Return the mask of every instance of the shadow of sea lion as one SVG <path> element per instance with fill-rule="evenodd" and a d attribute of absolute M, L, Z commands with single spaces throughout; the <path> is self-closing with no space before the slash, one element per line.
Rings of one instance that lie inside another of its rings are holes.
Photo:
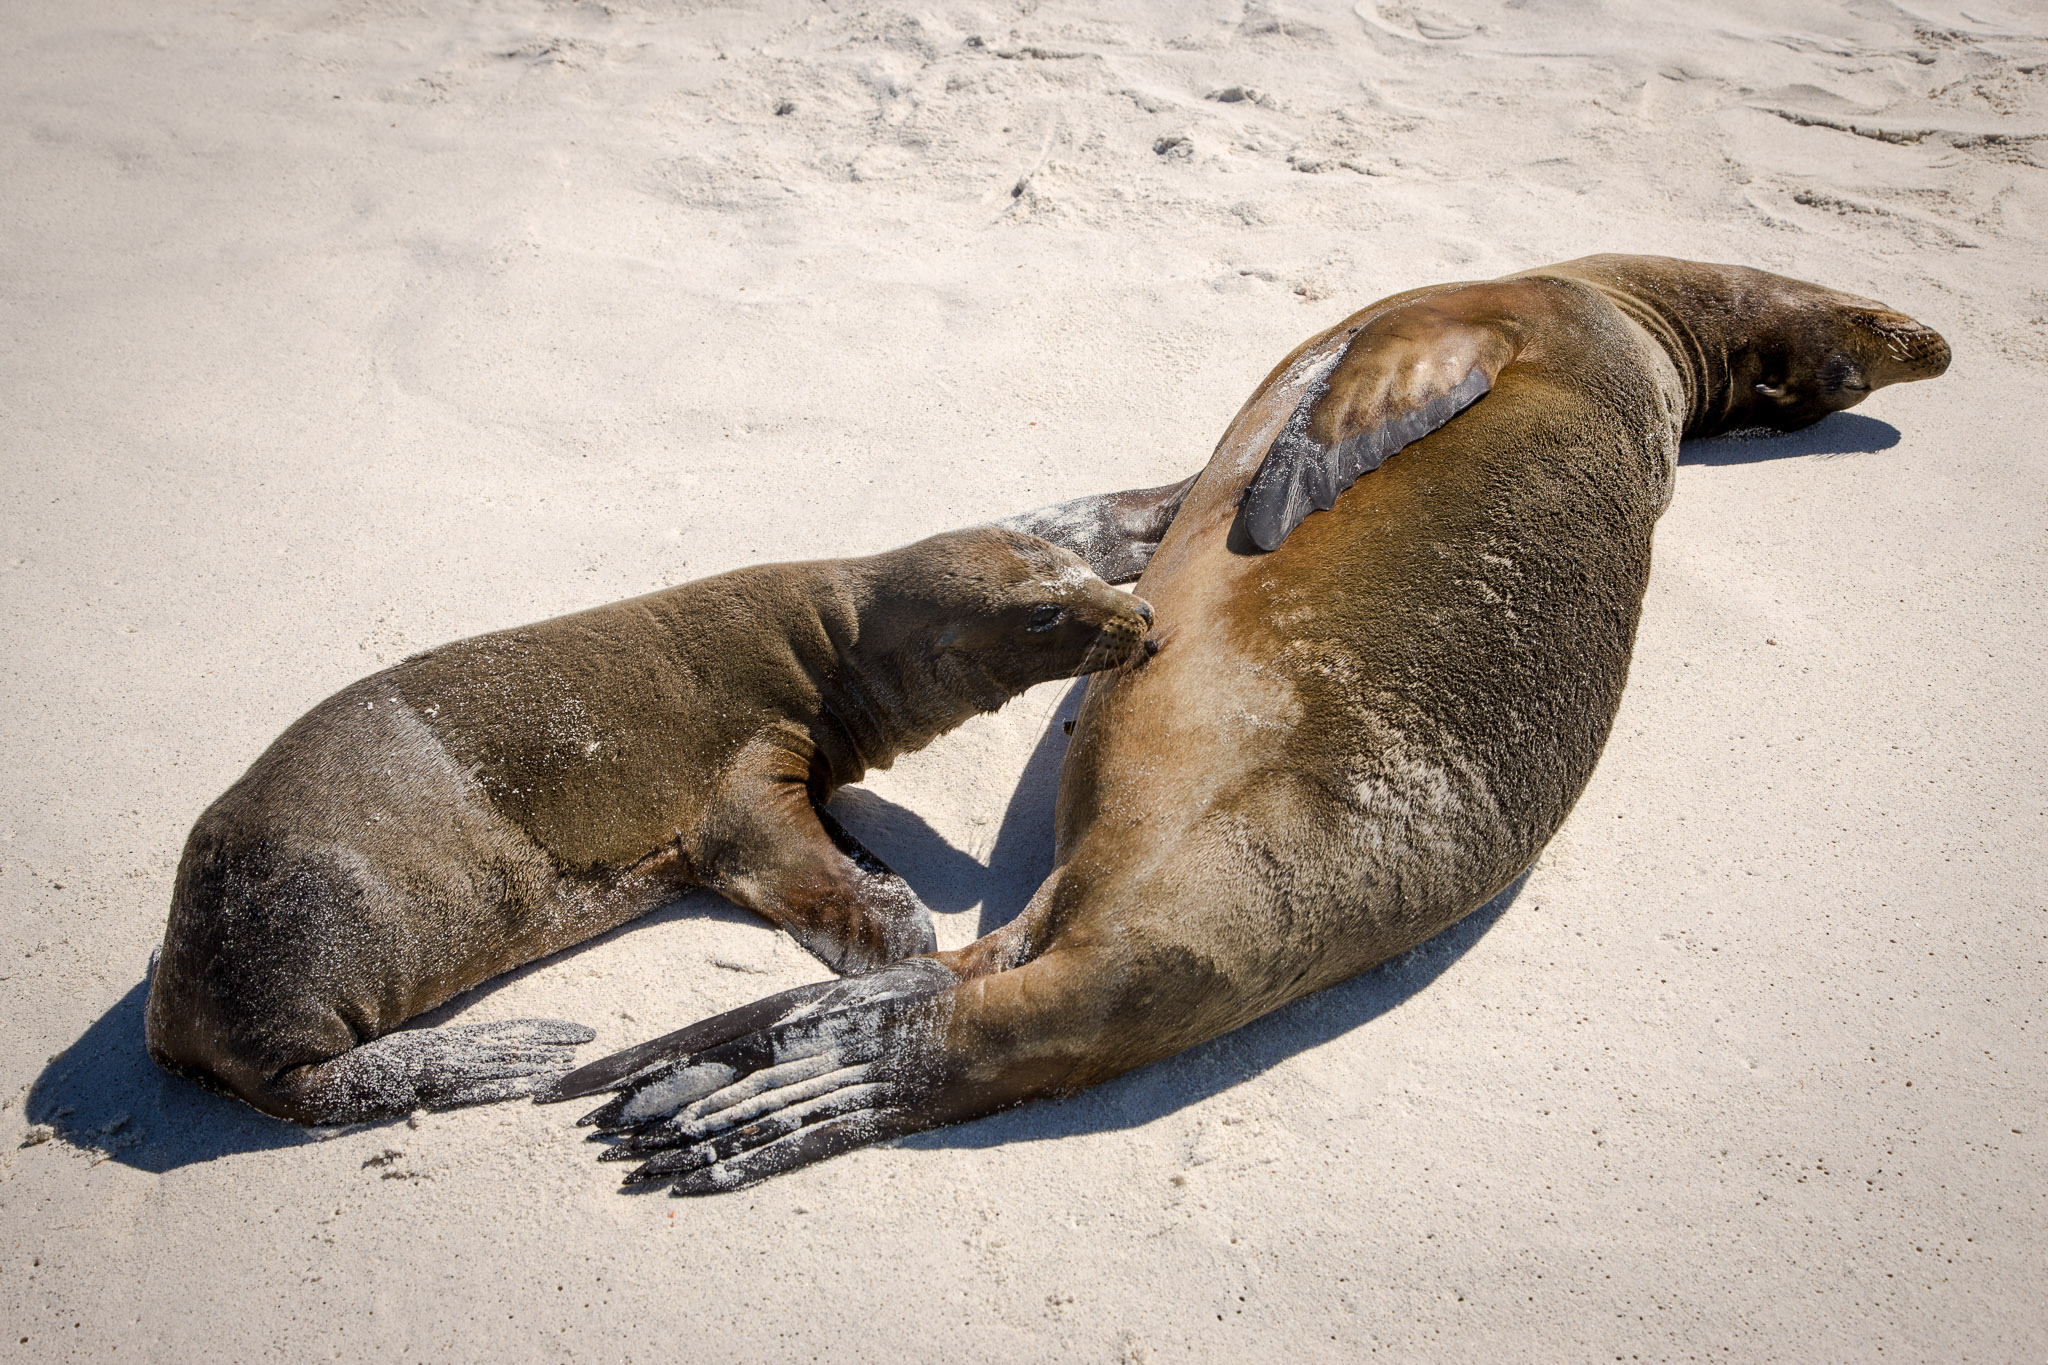
<path fill-rule="evenodd" d="M 832 810 L 842 823 L 902 875 L 935 912 L 956 913 L 980 904 L 976 936 L 992 932 L 1018 915 L 1053 868 L 1054 808 L 1060 773 L 1069 742 L 1064 726 L 1078 714 L 1086 685 L 1076 681 L 1057 704 L 1016 783 L 985 864 L 953 846 L 922 817 L 861 787 L 845 788 L 833 799 Z"/>
<path fill-rule="evenodd" d="M 1731 466 L 1801 456 L 1831 456 L 1877 452 L 1897 446 L 1902 437 L 1897 428 L 1888 422 L 1852 412 L 1836 412 L 1810 427 L 1786 433 L 1761 428 L 1735 432 L 1712 438 L 1687 441 L 1680 446 L 1680 465 Z"/>
<path fill-rule="evenodd" d="M 148 1056 L 143 1041 L 143 1017 L 149 982 L 145 976 L 65 1050 L 53 1057 L 31 1086 L 23 1104 L 28 1123 L 46 1126 L 68 1144 L 155 1174 L 228 1155 L 281 1148 L 320 1140 L 321 1133 L 268 1117 L 244 1104 L 162 1071 Z"/>

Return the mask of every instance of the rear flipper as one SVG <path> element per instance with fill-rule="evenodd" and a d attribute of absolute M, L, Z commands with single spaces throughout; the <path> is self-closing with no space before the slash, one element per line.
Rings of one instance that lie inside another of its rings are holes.
<path fill-rule="evenodd" d="M 953 972 L 933 959 L 918 959 L 867 976 L 789 992 L 709 1021 L 642 1048 L 668 1044 L 671 1057 L 681 1052 L 687 1034 L 694 1051 L 649 1067 L 631 1051 L 584 1068 L 591 1073 L 614 1064 L 631 1074 L 621 1094 L 584 1120 L 617 1141 L 605 1160 L 646 1160 L 625 1178 L 628 1185 L 671 1179 L 677 1195 L 731 1190 L 880 1139 L 930 1128 L 957 1116 L 939 1101 L 948 1079 L 937 1037 L 935 997 L 959 981 Z M 789 1000 L 793 1009 L 765 1028 L 759 1022 Z"/>
<path fill-rule="evenodd" d="M 583 1025 L 548 1019 L 521 1019 L 394 1032 L 360 1045 L 326 1061 L 290 1068 L 269 1080 L 258 1107 L 302 1123 L 333 1124 L 393 1117 L 419 1108 L 448 1109 L 526 1096 L 574 1066 L 573 1048 L 593 1040 L 595 1033 Z"/>
<path fill-rule="evenodd" d="M 1003 518 L 994 525 L 1039 537 L 1079 555 L 1100 578 L 1113 585 L 1138 579 L 1161 541 L 1198 476 L 1190 476 L 1177 483 L 1148 489 L 1130 490 L 1076 499 Z"/>

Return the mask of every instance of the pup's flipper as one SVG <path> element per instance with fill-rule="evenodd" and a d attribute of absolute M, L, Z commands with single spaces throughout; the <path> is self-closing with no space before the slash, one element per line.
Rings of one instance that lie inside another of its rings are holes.
<path fill-rule="evenodd" d="M 732 806 L 744 815 L 707 860 L 703 884 L 782 928 L 837 973 L 859 973 L 936 950 L 932 914 L 910 886 L 814 801 L 802 774 L 781 767 L 787 756 L 777 749 L 760 758 L 762 767 Z"/>
<path fill-rule="evenodd" d="M 1474 286 L 1433 295 L 1393 309 L 1364 324 L 1323 379 L 1310 388 L 1271 445 L 1243 500 L 1240 516 L 1245 530 L 1258 549 L 1271 552 L 1310 512 L 1329 509 L 1344 490 L 1402 448 L 1435 431 L 1488 392 L 1501 369 L 1513 359 L 1518 338 L 1506 310 L 1486 293 L 1529 287 L 1511 284 Z"/>
<path fill-rule="evenodd" d="M 1039 537 L 1079 555 L 1100 578 L 1111 584 L 1133 581 L 1141 575 L 1198 475 L 1173 484 L 1092 496 L 1043 507 L 1001 519 L 994 525 Z"/>
<path fill-rule="evenodd" d="M 399 1031 L 379 1037 L 322 1062 L 289 1069 L 267 1083 L 286 1113 L 304 1112 L 309 1122 L 354 1122 L 401 1114 L 416 1108 L 447 1109 L 526 1096 L 549 1084 L 574 1065 L 574 1048 L 595 1038 L 592 1030 L 582 1025 L 549 1019 L 519 1019 Z"/>

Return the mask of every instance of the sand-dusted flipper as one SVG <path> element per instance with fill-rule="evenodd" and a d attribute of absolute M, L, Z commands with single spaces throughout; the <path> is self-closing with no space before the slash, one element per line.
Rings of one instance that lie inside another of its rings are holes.
<path fill-rule="evenodd" d="M 1081 556 L 1098 576 L 1110 584 L 1123 583 L 1138 579 L 1165 534 L 1197 475 L 1172 484 L 1085 497 L 1035 509 L 996 521 L 995 525 L 1041 538 Z"/>
<path fill-rule="evenodd" d="M 1243 500 L 1241 516 L 1245 530 L 1259 550 L 1272 551 L 1312 511 L 1327 511 L 1343 491 L 1395 453 L 1436 430 L 1486 394 L 1516 349 L 1513 321 L 1469 297 L 1480 289 L 1502 293 L 1501 313 L 1529 289 L 1512 283 L 1464 289 L 1455 308 L 1445 309 L 1427 296 L 1384 312 L 1362 325 L 1327 374 L 1311 386 L 1271 445 Z"/>
<path fill-rule="evenodd" d="M 934 959 L 919 956 L 867 974 L 810 984 L 773 995 L 594 1061 L 566 1075 L 535 1095 L 537 1102 L 550 1103 L 633 1087 L 673 1063 L 683 1062 L 739 1038 L 778 1025 L 892 999 L 928 995 L 956 982 L 955 974 Z M 581 1120 L 586 1125 L 598 1123 L 611 1109 L 611 1105 Z"/>
<path fill-rule="evenodd" d="M 739 1187 L 879 1139 L 922 1130 L 947 1120 L 934 1103 L 947 1071 L 936 1038 L 933 998 L 959 982 L 956 974 L 929 957 L 829 986 L 838 993 L 798 1004 L 796 1016 L 652 1069 L 642 1068 L 622 1093 L 583 1121 L 616 1142 L 601 1160 L 644 1160 L 625 1180 L 630 1185 L 679 1176 L 676 1193 L 707 1193 Z M 707 1033 L 748 1009 L 695 1026 Z"/>
<path fill-rule="evenodd" d="M 574 1067 L 574 1049 L 596 1037 L 591 1028 L 566 1021 L 528 1018 L 393 1032 L 357 1046 L 331 1059 L 283 1071 L 268 1082 L 281 1106 L 301 1110 L 323 1122 L 356 1122 L 398 1116 L 417 1108 L 443 1110 L 528 1096 Z"/>

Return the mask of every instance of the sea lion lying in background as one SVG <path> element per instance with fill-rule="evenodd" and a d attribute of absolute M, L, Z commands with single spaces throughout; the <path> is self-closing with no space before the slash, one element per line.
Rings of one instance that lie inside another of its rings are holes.
<path fill-rule="evenodd" d="M 709 887 L 782 927 L 835 970 L 868 970 L 935 946 L 929 912 L 908 886 L 824 813 L 830 793 L 1037 683 L 1124 664 L 1140 651 L 1151 609 L 1097 577 L 1079 556 L 1036 537 L 993 526 L 945 534 L 869 558 L 752 567 L 599 608 L 430 650 L 344 689 L 291 726 L 195 824 L 184 853 L 146 1011 L 147 1044 L 156 1061 L 289 1120 L 330 1124 L 511 1096 L 566 1068 L 590 1030 L 555 1020 L 522 1020 L 392 1033 L 402 1022 L 491 977 L 637 918 L 693 886 Z M 1131 573 L 1171 518 L 1180 488 L 1083 500 L 1042 513 Z"/>
<path fill-rule="evenodd" d="M 1753 270 L 1650 257 L 1600 256 L 1484 282 L 1397 294 L 1310 340 L 1274 370 L 1233 421 L 1137 587 L 1157 610 L 1157 657 L 1090 685 L 1058 791 L 1056 868 L 1018 919 L 966 948 L 771 998 L 582 1068 L 542 1098 L 623 1091 L 587 1120 L 619 1140 L 607 1157 L 646 1159 L 628 1181 L 673 1181 L 679 1194 L 734 1188 L 859 1145 L 1089 1086 L 1208 1039 L 1413 947 L 1491 899 L 1530 863 L 1563 820 L 1595 767 L 1621 695 L 1650 564 L 1651 532 L 1672 491 L 1679 440 L 1747 426 L 1801 427 L 1885 385 L 1942 374 L 1950 354 L 1942 337 L 1876 302 Z"/>

